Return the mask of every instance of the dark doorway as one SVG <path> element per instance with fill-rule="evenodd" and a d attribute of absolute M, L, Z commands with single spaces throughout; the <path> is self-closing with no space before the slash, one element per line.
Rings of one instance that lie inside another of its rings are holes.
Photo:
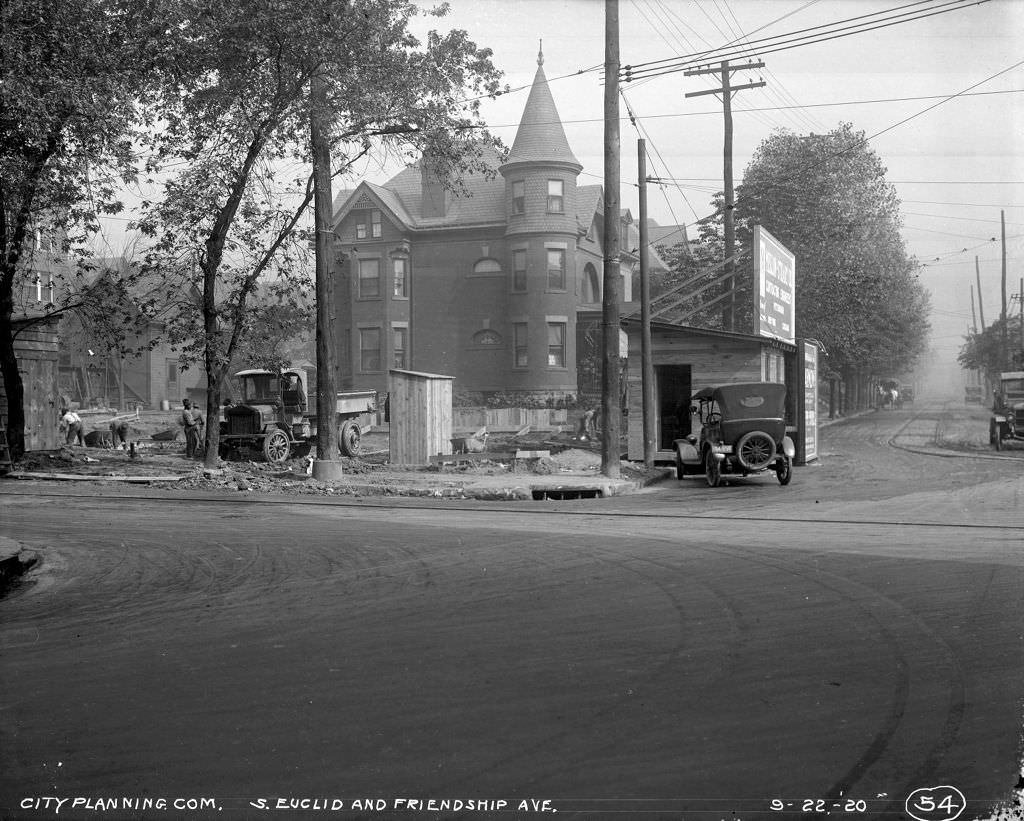
<path fill-rule="evenodd" d="M 690 427 L 691 365 L 665 365 L 655 367 L 657 406 L 657 441 L 659 450 L 673 450 L 673 440 L 684 437 L 691 432 Z"/>

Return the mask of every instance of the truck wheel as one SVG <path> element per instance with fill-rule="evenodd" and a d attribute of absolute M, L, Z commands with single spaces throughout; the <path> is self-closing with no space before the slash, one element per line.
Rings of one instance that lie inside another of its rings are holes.
<path fill-rule="evenodd" d="M 353 421 L 347 421 L 342 424 L 339 433 L 339 449 L 342 455 L 349 457 L 357 457 L 361 450 L 361 431 L 359 425 Z"/>
<path fill-rule="evenodd" d="M 288 438 L 282 430 L 276 429 L 268 433 L 263 440 L 263 454 L 267 462 L 278 463 L 286 461 L 288 458 L 290 450 L 290 444 Z"/>

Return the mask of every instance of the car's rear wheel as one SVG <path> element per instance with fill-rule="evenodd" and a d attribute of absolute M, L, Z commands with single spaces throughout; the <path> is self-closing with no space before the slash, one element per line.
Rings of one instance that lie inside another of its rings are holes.
<path fill-rule="evenodd" d="M 685 475 L 685 471 L 683 463 L 680 455 L 677 450 L 675 456 L 675 460 L 676 478 L 680 480 L 684 479 Z"/>
<path fill-rule="evenodd" d="M 709 487 L 720 487 L 722 478 L 720 461 L 716 459 L 709 449 L 705 455 L 705 466 L 706 480 Z"/>
<path fill-rule="evenodd" d="M 775 443 L 771 436 L 761 431 L 751 431 L 741 437 L 736 446 L 737 457 L 742 467 L 751 471 L 763 470 L 775 460 L 776 454 Z"/>
<path fill-rule="evenodd" d="M 792 476 L 792 460 L 787 456 L 782 456 L 776 467 L 776 472 L 780 485 L 786 486 L 791 482 Z"/>

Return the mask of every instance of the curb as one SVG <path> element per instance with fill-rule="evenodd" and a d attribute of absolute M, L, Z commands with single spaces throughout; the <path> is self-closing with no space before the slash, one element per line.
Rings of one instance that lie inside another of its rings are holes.
<path fill-rule="evenodd" d="M 427 487 L 413 483 L 396 482 L 388 484 L 346 483 L 329 485 L 330 491 L 342 496 L 399 497 L 489 501 L 530 501 L 590 498 L 605 498 L 630 494 L 666 480 L 675 474 L 673 469 L 665 469 L 660 474 L 631 480 L 608 480 L 595 477 L 593 481 L 581 476 L 575 482 L 565 481 L 568 477 L 504 485 L 467 484 L 441 487 Z M 108 482 L 127 484 L 156 484 L 167 486 L 191 477 L 191 475 L 172 475 L 141 477 L 121 476 L 85 476 L 81 475 L 25 472 L 8 474 L 4 478 L 32 481 L 80 482 L 100 484 Z M 290 494 L 276 494 L 271 491 L 270 495 L 288 498 Z"/>

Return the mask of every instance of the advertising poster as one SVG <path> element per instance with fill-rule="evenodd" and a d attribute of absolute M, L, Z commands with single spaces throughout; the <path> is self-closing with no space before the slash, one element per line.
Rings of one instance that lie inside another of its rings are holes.
<path fill-rule="evenodd" d="M 761 226 L 754 226 L 753 239 L 753 251 L 755 286 L 754 292 L 757 296 L 758 325 L 756 330 L 759 335 L 783 340 L 792 343 L 795 339 L 795 256 Z"/>

